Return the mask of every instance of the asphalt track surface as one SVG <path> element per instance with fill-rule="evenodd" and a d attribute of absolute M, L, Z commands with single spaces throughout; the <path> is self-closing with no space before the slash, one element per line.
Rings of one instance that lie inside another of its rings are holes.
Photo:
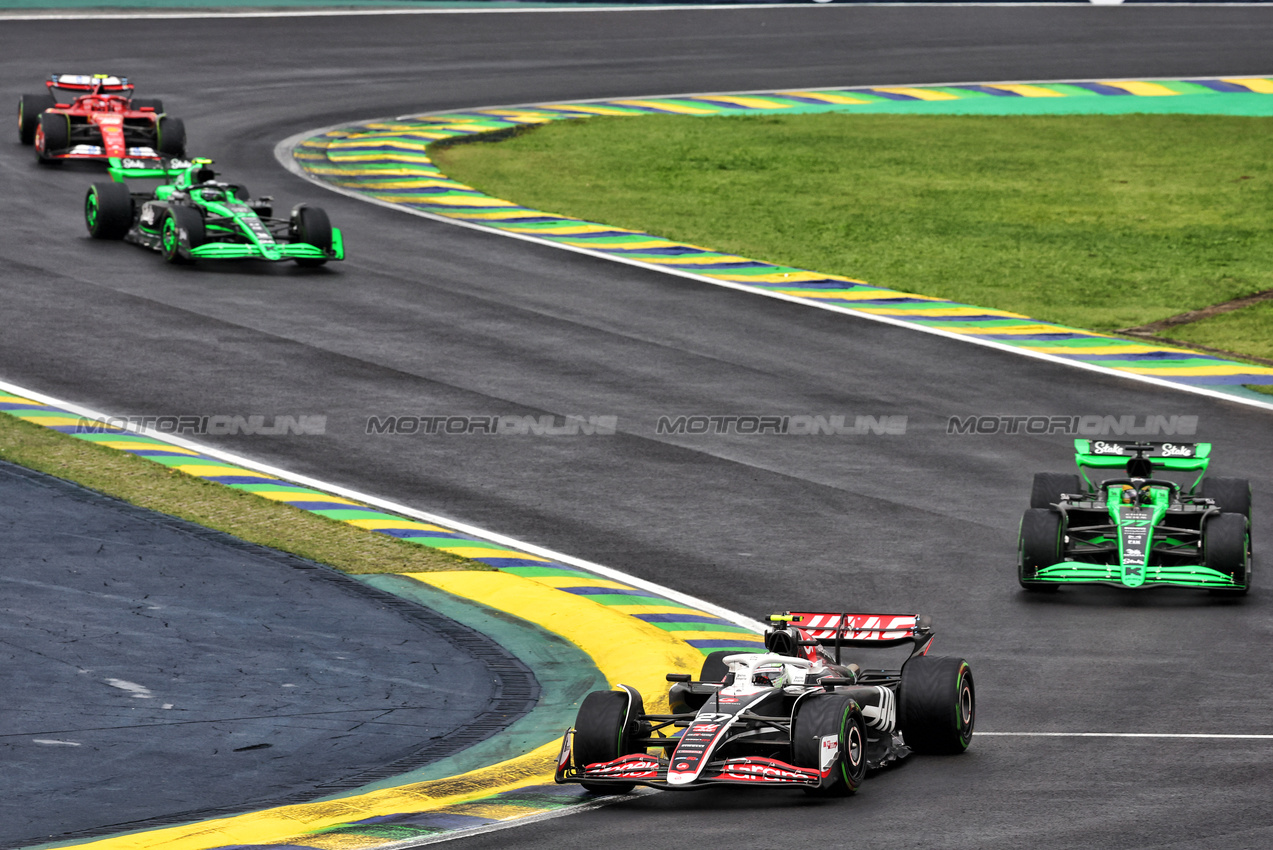
<path fill-rule="evenodd" d="M 186 120 L 193 151 L 213 156 L 229 177 L 286 205 L 312 198 L 344 229 L 350 259 L 316 273 L 243 264 L 177 269 L 132 246 L 91 243 L 79 213 L 92 168 L 39 169 L 15 140 L 0 148 L 3 286 L 0 377 L 115 414 L 327 414 L 325 436 L 207 438 L 217 446 L 629 571 L 756 617 L 786 607 L 922 611 L 936 618 L 939 652 L 966 655 L 976 672 L 981 732 L 1272 733 L 1267 579 L 1239 603 L 1187 592 L 1078 589 L 1039 599 L 1018 592 L 1012 571 L 1016 528 L 1033 471 L 1071 468 L 1066 437 L 947 435 L 951 415 L 1197 415 L 1199 438 L 1216 443 L 1214 474 L 1252 477 L 1256 553 L 1272 545 L 1273 413 L 1133 383 L 435 223 L 323 192 L 282 171 L 271 155 L 276 141 L 304 130 L 356 119 L 483 105 L 684 92 L 951 81 L 1267 74 L 1273 8 L 859 8 L 830 6 L 708 11 L 124 22 L 24 22 L 0 26 L 0 71 L 16 95 L 53 70 L 119 70 Z M 1273 841 L 1271 742 L 1252 739 L 980 738 L 963 757 L 917 759 L 870 779 L 856 799 L 825 804 L 780 794 L 652 795 L 590 813 L 519 828 L 521 847 L 645 847 L 654 835 L 749 847 L 868 840 L 901 847 L 1268 847 Z M 577 438 L 366 435 L 369 415 L 618 415 L 620 434 Z M 660 437 L 654 422 L 673 414 L 906 415 L 905 435 Z M 505 845 L 509 835 L 463 839 L 467 846 Z"/>
<path fill-rule="evenodd" d="M 299 801 L 352 788 L 448 755 L 456 735 L 483 716 L 487 735 L 498 731 L 495 702 L 521 688 L 520 712 L 531 708 L 536 687 L 530 671 L 485 636 L 321 566 L 112 499 L 66 482 L 0 462 L 0 535 L 4 552 L 0 630 L 0 676 L 6 705 L 0 716 L 0 752 L 7 782 L 0 800 L 0 846 L 15 846 L 86 831 L 121 830 L 240 811 L 263 801 Z"/>

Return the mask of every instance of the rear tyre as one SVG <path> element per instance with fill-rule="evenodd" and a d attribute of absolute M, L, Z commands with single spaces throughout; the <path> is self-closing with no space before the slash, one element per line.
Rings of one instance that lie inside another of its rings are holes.
<path fill-rule="evenodd" d="M 819 788 L 805 788 L 810 795 L 839 797 L 855 794 L 865 776 L 867 767 L 865 723 L 858 704 L 847 695 L 815 693 L 800 699 L 792 721 L 792 763 L 796 766 L 828 772 Z M 830 752 L 830 739 L 834 740 L 837 750 L 830 764 L 824 767 L 823 752 Z"/>
<path fill-rule="evenodd" d="M 589 764 L 611 761 L 624 755 L 644 752 L 644 748 L 634 742 L 641 732 L 639 718 L 644 712 L 642 700 L 636 694 L 629 712 L 629 694 L 624 691 L 599 691 L 588 694 L 581 705 L 576 720 L 572 758 L 575 769 L 581 771 Z M 585 789 L 599 793 L 624 793 L 635 787 L 635 783 L 597 783 L 581 782 Z"/>
<path fill-rule="evenodd" d="M 291 241 L 295 243 L 303 243 L 312 245 L 324 251 L 331 251 L 333 236 L 332 229 L 328 216 L 322 208 L 303 205 L 293 210 L 290 223 Z M 303 267 L 320 267 L 328 261 L 324 258 L 295 258 L 296 264 Z"/>
<path fill-rule="evenodd" d="M 1251 508 L 1251 488 L 1248 480 L 1243 478 L 1223 477 L 1204 478 L 1199 489 L 1199 495 L 1205 498 L 1213 499 L 1223 512 L 1241 514 L 1250 522 Z"/>
<path fill-rule="evenodd" d="M 962 658 L 918 656 L 909 659 L 903 666 L 898 694 L 898 721 L 905 743 L 917 753 L 934 754 L 957 754 L 966 750 L 971 740 L 975 723 L 975 690 L 969 664 Z"/>
<path fill-rule="evenodd" d="M 160 155 L 180 158 L 186 156 L 186 133 L 183 120 L 178 118 L 163 116 L 157 122 L 157 151 Z"/>
<path fill-rule="evenodd" d="M 1061 515 L 1056 510 L 1031 508 L 1025 512 L 1020 525 L 1018 553 L 1018 576 L 1020 585 L 1026 590 L 1035 591 L 1053 592 L 1059 589 L 1059 585 L 1049 582 L 1036 580 L 1038 569 L 1059 563 L 1063 557 Z"/>
<path fill-rule="evenodd" d="M 1249 529 L 1246 518 L 1240 514 L 1224 512 L 1208 520 L 1203 533 L 1204 566 L 1228 575 L 1236 585 L 1231 588 L 1217 588 L 1212 591 L 1218 595 L 1241 596 L 1248 592 L 1250 581 Z"/>
<path fill-rule="evenodd" d="M 41 114 L 47 109 L 53 108 L 57 103 L 51 95 L 45 94 L 25 94 L 20 97 L 18 108 L 18 115 L 19 137 L 21 145 L 33 145 Z"/>
<path fill-rule="evenodd" d="M 1031 493 L 1030 507 L 1034 509 L 1047 508 L 1059 502 L 1062 494 L 1084 492 L 1082 480 L 1078 474 L 1068 473 L 1035 473 Z"/>
<path fill-rule="evenodd" d="M 130 102 L 131 107 L 135 110 L 139 110 L 145 107 L 149 107 L 153 109 L 155 113 L 164 113 L 163 100 L 155 98 L 133 98 Z"/>
<path fill-rule="evenodd" d="M 39 117 L 38 127 L 34 139 L 35 152 L 38 160 L 43 163 L 57 163 L 61 161 L 51 158 L 51 154 L 62 152 L 68 149 L 70 135 L 69 120 L 67 116 L 55 113 L 42 113 Z"/>
<path fill-rule="evenodd" d="M 205 243 L 206 237 L 204 223 L 201 215 L 192 208 L 181 206 L 173 206 L 166 211 L 160 227 L 161 251 L 164 258 L 170 264 L 181 265 L 193 263 L 193 259 L 182 252 L 183 242 L 186 248 L 196 248 Z"/>
<path fill-rule="evenodd" d="M 739 653 L 735 650 L 720 650 L 710 653 L 704 660 L 698 681 L 712 683 L 723 683 L 729 673 L 728 665 L 724 663 L 724 658 Z"/>
<path fill-rule="evenodd" d="M 92 184 L 85 198 L 85 219 L 87 228 L 92 238 L 106 240 L 120 240 L 127 234 L 133 223 L 133 202 L 127 185 L 113 182 L 100 182 Z"/>

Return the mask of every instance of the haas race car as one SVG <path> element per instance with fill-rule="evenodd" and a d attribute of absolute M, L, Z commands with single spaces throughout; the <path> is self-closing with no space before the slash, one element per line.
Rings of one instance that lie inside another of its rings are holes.
<path fill-rule="evenodd" d="M 671 790 L 721 785 L 798 788 L 817 796 L 842 796 L 855 793 L 868 770 L 884 767 L 912 753 L 957 754 L 969 747 L 975 719 L 975 693 L 970 666 L 961 658 L 928 656 L 934 635 L 925 617 L 843 613 L 789 613 L 770 616 L 764 653 L 715 652 L 706 658 L 698 682 L 686 674 L 668 674 L 670 714 L 646 714 L 641 694 L 631 687 L 590 693 L 581 704 L 575 726 L 565 734 L 556 769 L 556 782 L 577 782 L 598 793 L 626 792 L 639 785 Z M 863 668 L 844 657 L 844 650 L 898 646 L 911 649 L 900 670 Z"/>
<path fill-rule="evenodd" d="M 188 264 L 198 259 L 261 259 L 273 261 L 291 260 L 301 266 L 313 267 L 344 258 L 343 240 L 340 231 L 332 227 L 324 209 L 301 203 L 292 209 L 288 218 L 273 217 L 272 197 L 251 198 L 245 186 L 219 181 L 209 159 L 182 160 L 125 158 L 113 161 L 108 171 L 114 182 L 93 183 L 85 198 L 85 222 L 91 237 L 103 240 L 124 240 L 160 252 L 169 263 Z M 122 179 L 159 179 L 163 182 L 151 191 L 134 193 Z"/>
<path fill-rule="evenodd" d="M 68 160 L 101 160 L 129 156 L 185 156 L 186 134 L 182 120 L 166 115 L 161 100 L 133 98 L 134 86 L 122 77 L 107 75 L 84 75 L 54 74 L 46 81 L 47 93 L 22 95 L 18 108 L 19 137 L 22 144 L 34 146 L 37 159 L 45 164 Z M 72 98 L 55 96 L 62 93 L 70 94 Z"/>
<path fill-rule="evenodd" d="M 1244 595 L 1250 586 L 1251 549 L 1250 540 L 1251 488 L 1246 478 L 1204 477 L 1210 460 L 1211 444 L 1136 442 L 1077 439 L 1075 444 L 1078 473 L 1038 473 L 1034 478 L 1030 506 L 1019 525 L 1018 580 L 1026 590 L 1054 590 L 1066 583 L 1099 583 L 1125 587 L 1176 586 L 1205 588 L 1222 595 Z M 1094 479 L 1092 473 L 1103 470 L 1116 473 L 1112 478 Z M 1170 473 L 1183 479 L 1183 484 L 1167 478 Z"/>

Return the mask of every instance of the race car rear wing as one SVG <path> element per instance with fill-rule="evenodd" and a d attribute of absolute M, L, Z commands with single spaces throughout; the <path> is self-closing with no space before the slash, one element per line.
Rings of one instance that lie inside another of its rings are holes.
<path fill-rule="evenodd" d="M 1183 471 L 1205 471 L 1208 465 L 1211 443 L 1149 442 L 1075 439 L 1076 464 L 1081 468 L 1126 468 L 1130 459 L 1141 457 L 1155 469 Z"/>
<path fill-rule="evenodd" d="M 790 625 L 799 629 L 804 640 L 816 645 L 838 648 L 842 646 L 863 647 L 883 647 L 911 643 L 915 645 L 917 654 L 925 653 L 934 636 L 929 619 L 917 614 L 889 614 L 789 612 L 769 616 L 768 621 L 777 625 Z"/>
<path fill-rule="evenodd" d="M 97 74 L 93 75 L 51 74 L 45 85 L 51 89 L 55 88 L 72 91 L 103 93 L 121 93 L 133 91 L 135 87 L 127 81 L 127 78 L 111 75 Z"/>
<path fill-rule="evenodd" d="M 109 160 L 108 173 L 113 181 L 121 182 L 127 179 L 136 179 L 155 178 L 164 179 L 177 177 L 197 165 L 210 165 L 213 160 L 205 158 L 194 158 L 190 159 L 163 157 L 142 157 L 113 157 Z"/>

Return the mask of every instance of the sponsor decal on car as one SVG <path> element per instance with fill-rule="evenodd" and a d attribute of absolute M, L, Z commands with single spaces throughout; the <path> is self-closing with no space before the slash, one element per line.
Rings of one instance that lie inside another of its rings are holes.
<path fill-rule="evenodd" d="M 774 759 L 750 757 L 727 760 L 715 778 L 739 781 L 781 783 L 818 784 L 821 778 L 818 772 L 811 769 L 797 767 Z"/>

